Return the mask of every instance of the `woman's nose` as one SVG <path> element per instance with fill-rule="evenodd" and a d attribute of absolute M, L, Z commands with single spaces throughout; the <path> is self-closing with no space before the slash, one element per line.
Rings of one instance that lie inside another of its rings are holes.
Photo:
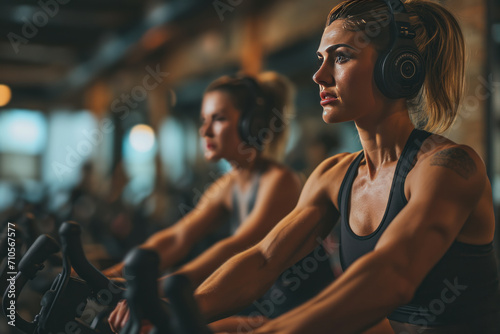
<path fill-rule="evenodd" d="M 334 78 L 332 69 L 328 67 L 325 63 L 323 63 L 313 76 L 312 78 L 315 83 L 319 85 L 330 86 L 334 84 Z"/>
<path fill-rule="evenodd" d="M 200 126 L 199 131 L 199 133 L 201 137 L 210 136 L 214 135 L 213 134 L 212 129 L 211 122 L 205 122 Z"/>

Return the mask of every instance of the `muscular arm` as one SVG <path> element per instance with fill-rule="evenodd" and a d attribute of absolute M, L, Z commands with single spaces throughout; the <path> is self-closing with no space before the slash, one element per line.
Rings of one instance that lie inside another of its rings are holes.
<path fill-rule="evenodd" d="M 458 235 L 467 219 L 483 194 L 486 178 L 484 167 L 478 156 L 469 148 L 455 146 L 447 152 L 441 151 L 423 161 L 416 171 L 415 183 L 411 185 L 411 196 L 407 205 L 391 223 L 380 239 L 375 249 L 358 260 L 336 281 L 316 297 L 300 307 L 270 322 L 255 333 L 300 333 L 304 332 L 327 333 L 333 329 L 337 333 L 357 333 L 378 322 L 390 313 L 393 309 L 410 301 L 416 289 L 428 273 L 444 254 Z"/>
<path fill-rule="evenodd" d="M 227 174 L 212 184 L 202 197 L 193 210 L 174 225 L 156 233 L 149 238 L 141 247 L 155 250 L 160 255 L 160 272 L 167 269 L 181 260 L 186 256 L 196 242 L 200 240 L 209 233 L 217 228 L 223 221 L 228 212 L 224 202 L 223 197 L 230 188 L 231 176 Z M 110 276 L 122 276 L 123 262 L 104 271 L 105 275 Z"/>
<path fill-rule="evenodd" d="M 195 259 L 181 268 L 177 273 L 186 275 L 196 287 L 200 284 L 222 264 L 229 258 L 238 253 L 247 249 L 263 239 L 266 234 L 287 214 L 296 206 L 300 191 L 300 181 L 292 172 L 283 170 L 276 170 L 262 178 L 254 208 L 249 216 L 241 225 L 234 235 L 217 243 Z"/>
<path fill-rule="evenodd" d="M 249 304 L 264 293 L 284 270 L 292 265 L 313 250 L 317 243 L 317 238 L 323 238 L 333 226 L 338 217 L 338 213 L 333 205 L 327 192 L 328 184 L 324 182 L 324 174 L 331 167 L 331 163 L 320 166 L 310 178 L 305 185 L 296 208 L 281 221 L 263 240 L 253 247 L 233 257 L 226 262 L 197 289 L 195 296 L 206 318 L 212 321 L 231 315 Z"/>

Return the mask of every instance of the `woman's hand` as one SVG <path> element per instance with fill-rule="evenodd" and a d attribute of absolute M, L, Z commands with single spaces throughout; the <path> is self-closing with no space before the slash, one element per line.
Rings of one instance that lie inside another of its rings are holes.
<path fill-rule="evenodd" d="M 113 311 L 110 315 L 108 319 L 109 324 L 111 329 L 114 333 L 119 333 L 125 326 L 128 321 L 130 317 L 130 312 L 126 300 L 121 300 Z M 143 320 L 140 332 L 140 334 L 148 334 L 152 330 L 153 326 L 148 322 Z"/>
<path fill-rule="evenodd" d="M 119 333 L 123 327 L 124 327 L 127 322 L 129 318 L 129 310 L 127 305 L 126 300 L 121 300 L 117 305 L 108 318 L 108 320 L 111 330 L 115 333 Z"/>

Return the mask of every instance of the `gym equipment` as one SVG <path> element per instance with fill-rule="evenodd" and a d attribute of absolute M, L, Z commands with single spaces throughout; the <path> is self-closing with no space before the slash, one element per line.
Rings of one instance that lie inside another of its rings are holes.
<path fill-rule="evenodd" d="M 174 329 L 173 333 L 178 334 L 210 334 L 212 333 L 206 325 L 205 321 L 202 316 L 197 304 L 193 296 L 194 291 L 190 282 L 186 276 L 182 275 L 174 275 L 166 279 L 163 288 L 164 294 L 170 303 L 172 318 L 172 328 Z"/>
<path fill-rule="evenodd" d="M 157 283 L 159 259 L 157 254 L 151 250 L 135 249 L 127 257 L 125 263 L 125 271 L 128 277 L 128 288 L 126 295 L 130 311 L 130 319 L 119 334 L 139 334 L 143 318 L 149 320 L 154 327 L 149 334 L 171 333 L 176 334 L 211 334 L 202 317 L 193 296 L 193 290 L 189 281 L 184 275 L 173 275 L 166 279 L 163 289 L 169 304 L 158 298 Z"/>
<path fill-rule="evenodd" d="M 59 250 L 59 246 L 55 240 L 46 235 L 40 236 L 28 251 L 19 263 L 19 271 L 5 292 L 3 300 L 3 309 L 7 318 L 14 320 L 16 328 L 27 334 L 42 334 L 71 332 L 83 334 L 110 333 L 109 325 L 99 328 L 95 322 L 89 326 L 82 320 L 89 315 L 84 313 L 88 298 L 102 305 L 113 307 L 122 297 L 124 288 L 114 283 L 89 263 L 84 254 L 80 238 L 81 230 L 79 225 L 74 222 L 66 222 L 61 225 L 59 232 L 62 247 L 63 261 L 62 271 L 53 282 L 51 287 L 44 295 L 41 302 L 41 309 L 32 322 L 25 321 L 10 305 L 15 304 L 23 288 L 28 280 L 34 279 L 38 271 L 44 268 L 43 262 L 52 254 Z M 72 267 L 80 278 L 70 276 Z"/>
<path fill-rule="evenodd" d="M 127 290 L 125 294 L 130 312 L 130 318 L 126 325 L 120 332 L 120 334 L 130 334 L 139 333 L 142 323 L 142 319 L 146 319 L 156 326 L 155 330 L 159 333 L 170 333 L 170 312 L 166 307 L 165 303 L 161 301 L 158 295 L 158 284 L 157 280 L 159 276 L 159 255 L 154 251 L 136 248 L 129 253 L 126 257 L 124 271 L 127 277 Z"/>
<path fill-rule="evenodd" d="M 211 334 L 204 321 L 193 297 L 193 290 L 188 279 L 181 275 L 174 275 L 165 281 L 164 292 L 169 300 L 169 304 L 158 297 L 159 256 L 153 250 L 135 249 L 126 256 L 125 274 L 128 284 L 127 289 L 109 279 L 88 262 L 84 254 L 80 238 L 81 232 L 80 226 L 74 222 L 66 222 L 61 225 L 59 232 L 61 246 L 49 235 L 40 235 L 20 261 L 17 275 L 11 279 L 11 284 L 6 287 L 3 299 L 2 308 L 9 321 L 12 321 L 17 329 L 26 334 L 53 334 L 57 333 L 104 334 L 112 333 L 109 324 L 102 325 L 103 312 L 89 326 L 85 320 L 87 301 L 92 300 L 111 309 L 115 307 L 119 300 L 126 296 L 130 310 L 130 319 L 121 334 L 139 334 L 142 319 L 147 319 L 155 326 L 150 334 Z M 43 295 L 40 311 L 30 323 L 19 315 L 14 307 L 26 283 L 35 278 L 38 272 L 44 268 L 44 262 L 61 249 L 63 265 L 62 271 L 52 283 L 51 288 Z M 72 268 L 80 277 L 71 277 Z"/>

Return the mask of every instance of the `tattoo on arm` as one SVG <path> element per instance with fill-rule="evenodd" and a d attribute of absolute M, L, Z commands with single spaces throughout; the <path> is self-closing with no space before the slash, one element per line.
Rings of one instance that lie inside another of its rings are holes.
<path fill-rule="evenodd" d="M 474 161 L 464 149 L 458 148 L 450 148 L 439 152 L 434 155 L 431 160 L 431 166 L 440 166 L 448 168 L 452 170 L 458 174 L 465 179 L 467 179 L 476 172 L 477 169 Z"/>

